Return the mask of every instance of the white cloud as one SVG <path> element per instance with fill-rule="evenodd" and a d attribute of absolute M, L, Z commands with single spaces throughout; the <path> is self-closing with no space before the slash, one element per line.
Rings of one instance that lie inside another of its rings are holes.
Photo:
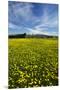
<path fill-rule="evenodd" d="M 54 16 L 50 14 L 48 14 L 48 9 L 44 9 L 44 13 L 42 17 L 41 16 L 40 20 L 37 20 L 38 24 L 38 25 L 34 27 L 36 28 L 41 28 L 46 27 L 44 28 L 48 27 L 46 28 L 51 27 L 58 27 L 58 21 L 57 16 Z"/>
<path fill-rule="evenodd" d="M 29 28 L 25 28 L 29 31 L 29 34 L 44 34 L 48 35 L 48 32 L 44 31 L 41 29 L 37 29 L 31 28 L 33 29 Z"/>
<path fill-rule="evenodd" d="M 17 27 L 16 25 L 9 22 L 8 27 L 13 29 Z"/>
<path fill-rule="evenodd" d="M 17 29 L 17 30 L 22 28 L 18 26 L 10 22 L 9 21 L 8 27 L 12 29 Z"/>
<path fill-rule="evenodd" d="M 37 23 L 35 24 L 37 25 L 32 28 L 28 28 L 29 32 L 29 33 L 34 34 L 40 34 L 53 35 L 57 35 L 57 32 L 53 30 L 50 32 L 49 28 L 50 29 L 53 29 L 58 27 L 58 21 L 57 16 L 53 17 L 53 15 L 49 15 L 48 12 L 47 8 L 46 11 L 44 8 L 44 13 L 42 17 L 39 19 L 40 18 L 35 19 L 35 23 L 33 24 Z M 51 18 L 50 19 L 50 17 L 51 17 Z"/>
<path fill-rule="evenodd" d="M 35 29 L 27 28 L 25 28 L 29 31 L 28 34 L 39 34 L 50 35 L 54 35 L 52 36 L 56 35 L 57 37 L 58 33 L 54 31 L 55 32 L 49 32 L 45 30 L 39 29 L 41 30 L 36 29 L 35 31 Z"/>
<path fill-rule="evenodd" d="M 38 19 L 36 23 L 38 23 L 34 28 L 34 30 L 41 34 L 56 35 L 57 35 L 57 32 L 53 30 L 53 29 L 57 29 L 58 28 L 58 20 L 56 15 L 54 16 L 51 14 L 52 15 L 48 14 L 48 9 L 44 9 L 44 13 L 42 17 L 41 17 L 39 21 Z M 50 30 L 51 28 L 52 30 L 50 33 Z M 58 31 L 59 30 L 57 30 L 57 31 Z"/>
<path fill-rule="evenodd" d="M 16 5 L 12 7 L 14 8 L 14 14 L 17 16 L 21 16 L 19 17 L 23 18 L 23 20 L 27 21 L 33 19 L 34 18 L 32 10 L 33 6 L 32 4 L 26 3 L 20 3 L 20 5 L 19 3 L 17 7 Z"/>

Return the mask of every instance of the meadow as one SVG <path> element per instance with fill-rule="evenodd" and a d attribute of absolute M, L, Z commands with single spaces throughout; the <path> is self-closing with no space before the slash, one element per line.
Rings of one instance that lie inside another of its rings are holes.
<path fill-rule="evenodd" d="M 9 39 L 8 42 L 8 68 L 9 66 L 8 71 L 8 75 L 9 73 L 8 80 L 8 87 L 11 88 L 22 88 L 35 87 L 50 86 L 54 86 L 58 85 L 58 41 L 57 39 L 49 38 L 37 38 L 39 39 L 35 38 L 24 38 L 20 39 Z"/>

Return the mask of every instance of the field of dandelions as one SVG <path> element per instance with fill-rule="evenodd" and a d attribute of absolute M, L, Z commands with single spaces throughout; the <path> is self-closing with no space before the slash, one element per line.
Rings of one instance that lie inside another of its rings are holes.
<path fill-rule="evenodd" d="M 56 39 L 49 38 L 45 39 L 47 38 L 43 39 L 45 38 L 42 39 L 38 38 L 40 39 L 32 38 L 29 39 L 27 38 L 23 39 L 9 39 L 8 42 L 8 88 L 25 88 L 34 87 L 49 86 L 54 86 L 58 85 L 58 40 Z"/>

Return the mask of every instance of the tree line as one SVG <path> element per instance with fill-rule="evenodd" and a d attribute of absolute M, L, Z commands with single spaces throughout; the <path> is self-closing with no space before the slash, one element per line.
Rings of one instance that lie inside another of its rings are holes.
<path fill-rule="evenodd" d="M 30 34 L 22 33 L 24 34 L 20 34 L 10 35 L 7 37 L 11 38 L 57 38 L 59 36 L 52 36 L 40 34 Z"/>
<path fill-rule="evenodd" d="M 10 35 L 7 37 L 12 38 L 25 38 L 26 37 L 26 33 L 22 34 L 20 34 Z"/>

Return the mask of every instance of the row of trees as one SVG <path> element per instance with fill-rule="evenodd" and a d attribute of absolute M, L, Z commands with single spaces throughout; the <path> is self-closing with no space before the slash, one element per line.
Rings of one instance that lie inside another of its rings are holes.
<path fill-rule="evenodd" d="M 26 33 L 22 34 L 18 34 L 14 35 L 9 35 L 9 38 L 25 38 L 26 37 Z"/>

